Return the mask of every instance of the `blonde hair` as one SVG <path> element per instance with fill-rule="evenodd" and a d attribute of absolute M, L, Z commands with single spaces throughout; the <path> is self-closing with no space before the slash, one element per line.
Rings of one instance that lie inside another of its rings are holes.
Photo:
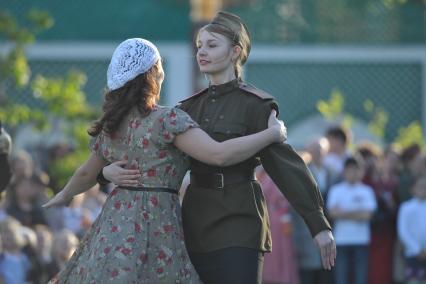
<path fill-rule="evenodd" d="M 7 233 L 5 232 L 9 232 L 13 234 L 16 245 L 21 248 L 25 246 L 26 244 L 26 240 L 23 233 L 23 227 L 19 221 L 12 217 L 7 217 L 1 221 L 0 222 L 0 235 Z"/>

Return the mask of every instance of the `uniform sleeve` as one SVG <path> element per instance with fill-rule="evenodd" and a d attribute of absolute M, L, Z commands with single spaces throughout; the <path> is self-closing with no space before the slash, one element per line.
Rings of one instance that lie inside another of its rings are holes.
<path fill-rule="evenodd" d="M 180 109 L 176 108 L 172 108 L 164 113 L 163 117 L 160 119 L 162 120 L 160 132 L 160 140 L 164 143 L 172 143 L 174 139 L 177 135 L 186 131 L 191 128 L 196 128 L 200 126 L 185 112 Z"/>
<path fill-rule="evenodd" d="M 283 143 L 278 144 L 273 144 L 263 149 L 260 153 L 260 158 L 263 166 L 269 175 L 294 208 L 303 218 L 313 236 L 324 230 L 331 230 L 331 227 L 323 212 L 323 200 L 318 187 L 311 173 L 302 159 L 293 149 L 290 145 Z M 253 123 L 257 131 L 267 128 L 267 122 L 272 108 L 278 109 L 277 103 L 272 100 L 268 100 L 256 107 Z"/>

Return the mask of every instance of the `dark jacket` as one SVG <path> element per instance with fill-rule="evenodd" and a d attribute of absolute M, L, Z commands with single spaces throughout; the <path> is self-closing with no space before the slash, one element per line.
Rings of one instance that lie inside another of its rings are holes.
<path fill-rule="evenodd" d="M 260 185 L 255 181 L 248 182 L 225 187 L 221 190 L 200 188 L 190 185 L 185 195 L 182 206 L 182 214 L 187 250 L 194 252 L 206 252 L 228 247 L 245 247 L 268 251 L 272 248 L 267 208 Z M 278 106 L 273 97 L 262 91 L 237 80 L 224 84 L 210 87 L 181 102 L 179 107 L 190 115 L 213 139 L 220 141 L 251 134 L 264 130 L 267 126 L 268 118 L 272 108 L 279 110 Z M 271 144 L 253 157 L 236 165 L 222 168 L 208 165 L 191 158 L 191 171 L 197 173 L 225 173 L 251 171 L 261 162 L 267 172 L 296 210 L 303 218 L 313 236 L 322 231 L 331 228 L 323 212 L 323 200 L 314 179 L 303 161 L 289 144 Z"/>

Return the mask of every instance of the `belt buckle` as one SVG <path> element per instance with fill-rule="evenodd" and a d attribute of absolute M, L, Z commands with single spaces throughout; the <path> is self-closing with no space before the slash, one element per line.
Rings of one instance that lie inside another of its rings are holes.
<path fill-rule="evenodd" d="M 215 181 L 217 180 L 218 182 L 217 186 L 215 187 L 218 189 L 223 189 L 224 187 L 224 175 L 221 173 L 217 173 L 214 175 L 220 178 L 218 179 L 215 179 Z"/>

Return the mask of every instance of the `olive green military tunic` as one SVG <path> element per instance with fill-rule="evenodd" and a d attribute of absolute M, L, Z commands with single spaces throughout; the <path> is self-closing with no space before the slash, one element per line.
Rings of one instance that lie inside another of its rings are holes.
<path fill-rule="evenodd" d="M 229 247 L 244 247 L 257 249 L 263 251 L 271 251 L 272 247 L 267 208 L 261 188 L 257 181 L 249 181 L 226 186 L 222 189 L 217 189 L 198 187 L 190 184 L 186 192 L 182 206 L 182 213 L 184 230 L 187 249 L 191 252 L 207 252 Z M 272 108 L 279 109 L 272 96 L 260 90 L 246 84 L 237 79 L 221 85 L 212 86 L 185 100 L 181 101 L 179 107 L 186 112 L 215 140 L 221 141 L 258 132 L 267 128 L 268 118 Z M 323 212 L 323 201 L 315 181 L 303 161 L 289 145 L 283 143 L 270 145 L 250 159 L 236 165 L 225 167 L 211 166 L 191 158 L 191 173 L 224 173 L 226 178 L 226 172 L 243 172 L 252 171 L 260 162 L 281 191 L 305 221 L 313 236 L 322 231 L 331 228 Z"/>

